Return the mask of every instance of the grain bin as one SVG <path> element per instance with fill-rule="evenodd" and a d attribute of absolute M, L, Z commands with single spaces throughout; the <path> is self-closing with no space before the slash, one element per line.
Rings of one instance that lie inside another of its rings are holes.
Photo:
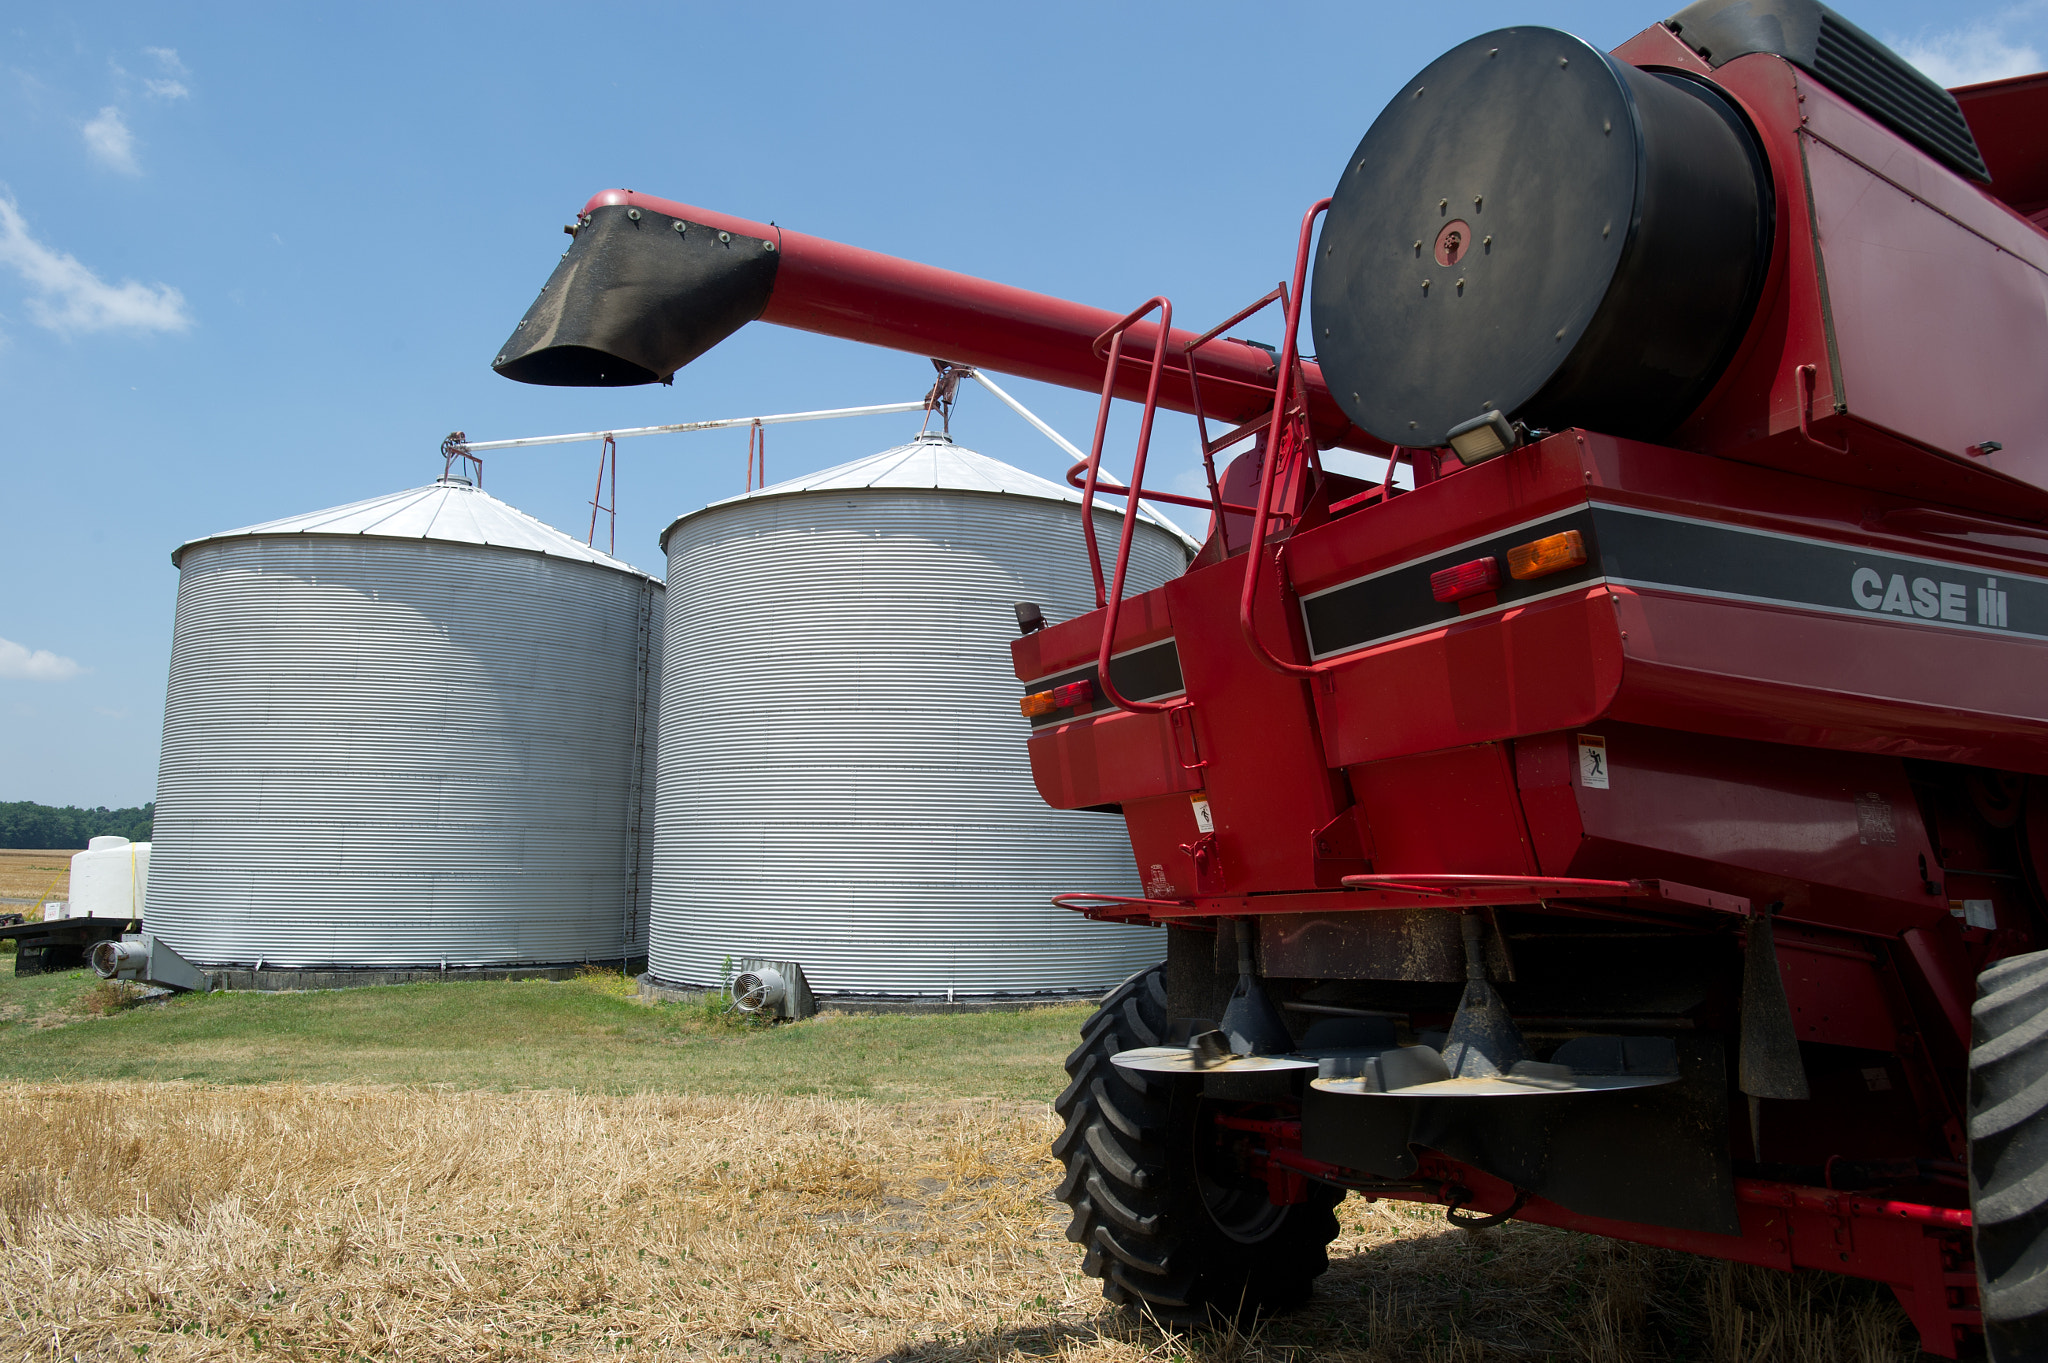
<path fill-rule="evenodd" d="M 1009 655 L 1017 601 L 1037 601 L 1052 620 L 1092 610 L 1095 597 L 1080 534 L 1079 493 L 928 434 L 903 447 L 708 506 L 674 522 L 663 536 L 671 587 L 663 680 L 650 971 L 663 984 L 716 985 L 731 959 L 796 961 L 817 994 L 940 998 L 1101 991 L 1162 957 L 1164 940 L 1151 930 L 1092 924 L 1047 903 L 1050 895 L 1079 888 L 1140 892 L 1122 820 L 1113 814 L 1052 811 L 1033 788 Z M 1191 542 L 1149 513 L 1137 535 L 1128 591 L 1146 591 L 1185 569 Z M 1112 556 L 1120 517 L 1098 510 L 1098 530 Z"/>
<path fill-rule="evenodd" d="M 147 905 L 149 926 L 189 960 L 206 967 L 389 970 L 562 965 L 643 955 L 650 843 L 639 832 L 652 792 L 652 697 L 658 684 L 662 588 L 654 578 L 578 542 L 455 477 L 426 487 L 194 540 L 172 554 L 180 573 Z"/>

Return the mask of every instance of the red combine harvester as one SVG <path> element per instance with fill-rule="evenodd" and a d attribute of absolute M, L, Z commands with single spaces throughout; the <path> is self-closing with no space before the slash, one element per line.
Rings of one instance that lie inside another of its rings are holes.
<path fill-rule="evenodd" d="M 1945 91 L 1813 0 L 1703 0 L 1606 54 L 1550 28 L 1503 29 L 1456 47 L 1403 86 L 1303 222 L 1292 281 L 1202 336 L 1177 329 L 1162 298 L 1124 317 L 628 191 L 591 199 L 568 253 L 495 366 L 528 383 L 654 383 L 756 318 L 1102 392 L 1104 418 L 1077 485 L 1211 509 L 1208 544 L 1183 578 L 1125 600 L 1131 517 L 1114 552 L 1089 540 L 1101 609 L 1052 624 L 1024 604 L 1014 656 L 1037 785 L 1053 806 L 1124 814 L 1145 895 L 1070 894 L 1062 902 L 1097 918 L 1166 926 L 1167 961 L 1107 997 L 1068 1064 L 1061 1196 L 1106 1296 L 1181 1323 L 1288 1307 L 1309 1295 L 1345 1192 L 1443 1203 L 1460 1225 L 1519 1218 L 1780 1269 L 1823 1268 L 1891 1284 L 1932 1353 L 1951 1357 L 1982 1329 L 1995 1359 L 2048 1359 L 2048 465 L 2048 75 Z M 1152 415 L 1161 406 L 1200 417 L 1212 495 L 1192 500 L 1143 489 Z M 1101 468 L 1110 400 L 1144 403 L 1129 485 Z M 1387 457 L 1388 477 L 1368 483 L 1321 467 L 1335 446 Z M 1279 354 L 1225 334 L 1268 304 L 1285 320 Z"/>

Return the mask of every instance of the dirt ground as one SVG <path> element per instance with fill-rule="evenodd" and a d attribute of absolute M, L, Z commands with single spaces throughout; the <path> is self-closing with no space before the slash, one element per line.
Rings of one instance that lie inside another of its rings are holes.
<path fill-rule="evenodd" d="M 72 850 L 32 850 L 0 849 L 0 902 L 8 902 L 10 909 L 22 902 L 33 903 L 46 894 L 49 898 L 63 899 L 68 896 L 68 875 Z"/>
<path fill-rule="evenodd" d="M 1914 1358 L 1901 1312 L 1867 1285 L 1734 1271 L 1691 1258 L 1518 1224 L 1473 1234 L 1446 1226 L 1437 1210 L 1350 1199 L 1314 1306 L 1241 1336 L 1174 1336 L 1107 1309 L 1063 1233 L 1066 1210 L 1052 1201 L 1054 1119 L 1043 1101 L 874 1102 L 816 1097 L 595 1096 L 359 1086 L 6 1083 L 0 1096 L 0 1355 L 28 1359 L 587 1359 L 591 1358 L 928 1359 L 1390 1363 L 1496 1359 L 1869 1361 Z"/>

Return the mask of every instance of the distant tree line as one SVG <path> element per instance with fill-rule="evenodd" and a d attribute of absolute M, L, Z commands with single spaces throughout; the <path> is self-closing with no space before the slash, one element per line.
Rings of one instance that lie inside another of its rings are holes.
<path fill-rule="evenodd" d="M 112 809 L 47 806 L 33 802 L 0 802 L 0 849 L 84 849 L 93 836 L 116 835 L 135 841 L 149 841 L 152 836 L 154 801 L 137 808 Z"/>

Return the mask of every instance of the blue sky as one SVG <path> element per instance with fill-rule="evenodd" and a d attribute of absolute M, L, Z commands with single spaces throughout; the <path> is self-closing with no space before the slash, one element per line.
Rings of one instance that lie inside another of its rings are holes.
<path fill-rule="evenodd" d="M 593 191 L 621 185 L 1117 309 L 1165 291 L 1184 321 L 1204 327 L 1267 289 L 1290 265 L 1294 227 L 1399 82 L 1459 40 L 1508 23 L 1550 23 L 1609 47 L 1665 15 L 1663 6 L 1530 0 L 1517 4 L 847 6 L 215 5 L 10 6 L 0 17 L 0 760 L 0 799 L 129 806 L 153 796 L 176 583 L 168 553 L 187 538 L 426 483 L 439 473 L 438 439 L 457 426 L 481 439 L 915 399 L 931 378 L 924 360 L 757 325 L 683 372 L 672 389 L 553 390 L 502 381 L 488 364 L 567 243 L 559 230 Z M 1846 2 L 1844 11 L 1949 83 L 2048 66 L 2048 4 Z M 622 442 L 618 552 L 659 573 L 658 531 L 677 515 L 743 488 L 746 435 L 736 431 Z M 490 456 L 488 490 L 566 530 L 585 531 L 597 449 L 575 444 Z M 914 431 L 915 418 L 879 417 L 773 430 L 769 471 L 779 478 L 873 452 Z M 970 388 L 954 419 L 962 443 L 1054 478 L 1065 461 L 1020 420 Z M 1093 399 L 1017 380 L 1008 387 L 1076 441 L 1086 438 Z M 1164 420 L 1156 449 L 1168 481 L 1194 467 L 1190 424 Z"/>

